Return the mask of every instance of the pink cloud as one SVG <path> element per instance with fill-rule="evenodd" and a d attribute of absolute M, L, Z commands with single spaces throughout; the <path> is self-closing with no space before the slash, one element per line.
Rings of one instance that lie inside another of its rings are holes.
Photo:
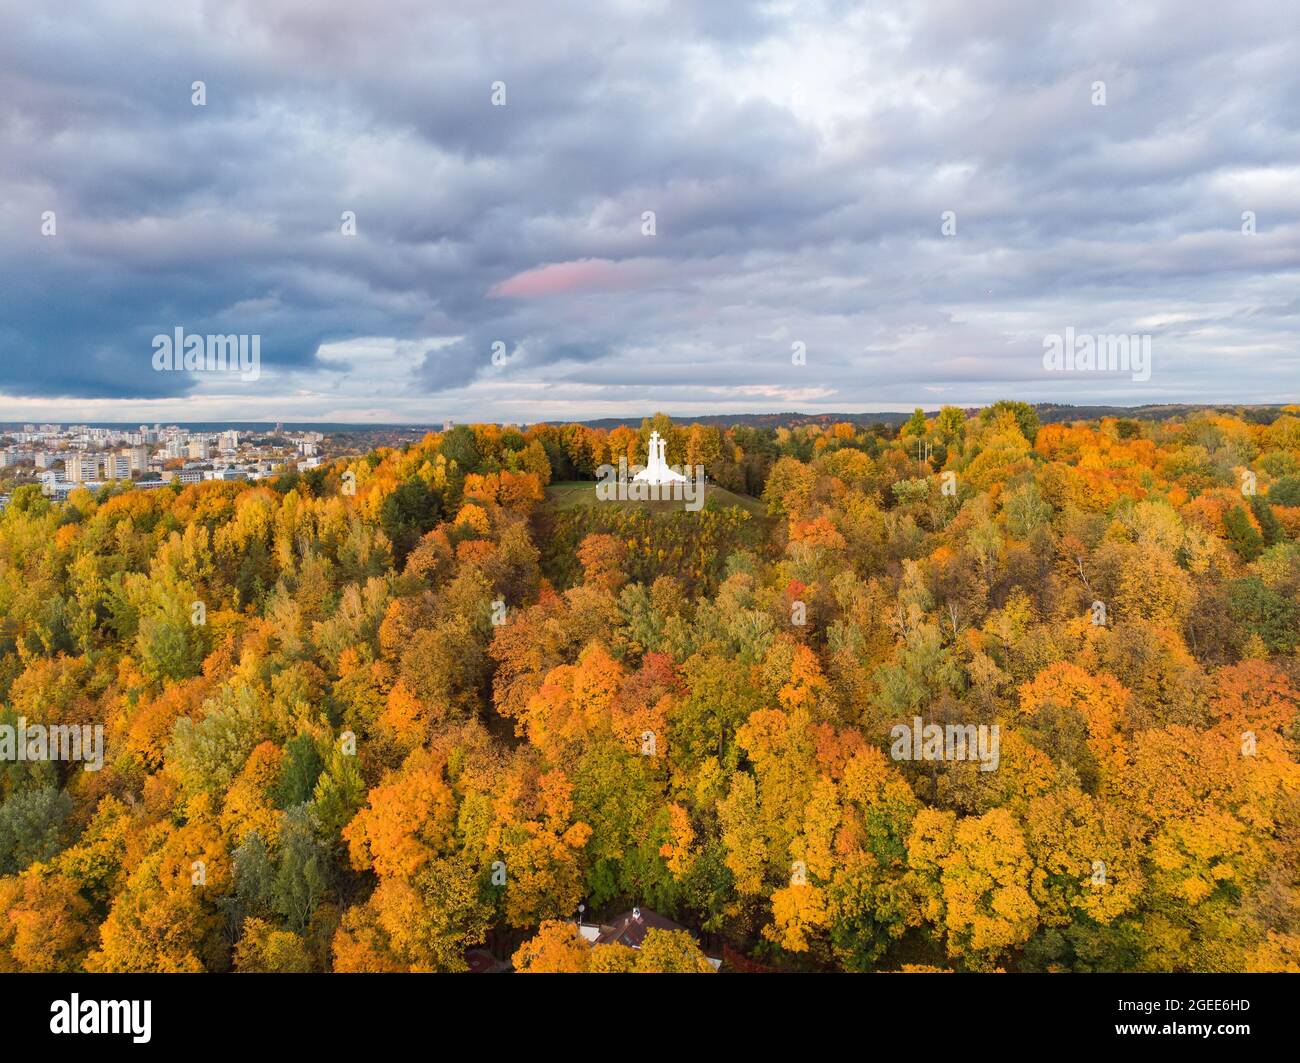
<path fill-rule="evenodd" d="M 606 291 L 633 287 L 647 275 L 645 269 L 632 264 L 615 262 L 605 259 L 584 259 L 548 264 L 521 272 L 493 286 L 488 294 L 495 297 L 534 298 L 583 291 Z"/>

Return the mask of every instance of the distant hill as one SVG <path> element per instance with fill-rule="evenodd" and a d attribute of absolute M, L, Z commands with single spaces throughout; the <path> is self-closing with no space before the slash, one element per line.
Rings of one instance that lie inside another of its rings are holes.
<path fill-rule="evenodd" d="M 1155 404 L 1136 406 L 1078 406 L 1050 403 L 1032 404 L 1042 423 L 1058 423 L 1109 417 L 1151 420 L 1181 417 L 1204 411 L 1235 413 L 1261 423 L 1271 423 L 1280 413 L 1282 405 L 1256 406 L 1237 404 Z M 814 424 L 826 426 L 842 422 L 863 426 L 878 424 L 896 427 L 906 422 L 912 415 L 912 410 L 866 413 L 825 413 L 811 414 L 795 412 L 772 413 L 669 416 L 679 424 L 697 423 L 719 427 L 786 428 Z M 604 418 L 577 422 L 591 428 L 612 429 L 621 426 L 640 427 L 642 417 L 630 418 Z M 969 416 L 978 413 L 980 407 L 962 407 Z M 937 416 L 938 407 L 924 409 L 927 417 Z"/>
<path fill-rule="evenodd" d="M 1235 414 L 1260 423 L 1270 423 L 1281 414 L 1282 405 L 1258 406 L 1228 403 L 1224 404 L 1151 404 L 1133 407 L 1115 406 L 1076 406 L 1056 404 L 1035 404 L 1034 408 L 1043 423 L 1055 423 L 1079 420 L 1092 420 L 1109 417 L 1149 420 L 1159 420 L 1176 417 L 1185 417 L 1200 412 L 1218 412 Z"/>
<path fill-rule="evenodd" d="M 904 423 L 911 415 L 911 411 L 864 414 L 835 413 L 823 414 L 809 414 L 793 412 L 753 414 L 690 415 L 681 416 L 669 415 L 675 423 L 686 424 L 696 423 L 723 428 L 739 425 L 756 428 L 790 427 L 809 424 L 831 425 L 838 422 L 849 422 L 860 425 L 881 423 L 893 426 Z M 640 427 L 642 418 L 606 418 L 577 422 L 590 428 L 611 429 L 621 426 Z"/>

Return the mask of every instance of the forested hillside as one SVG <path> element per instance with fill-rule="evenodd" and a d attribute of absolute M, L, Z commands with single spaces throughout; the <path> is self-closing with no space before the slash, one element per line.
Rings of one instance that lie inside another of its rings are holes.
<path fill-rule="evenodd" d="M 24 486 L 0 517 L 0 725 L 103 725 L 104 767 L 37 759 L 0 762 L 0 971 L 458 971 L 478 945 L 526 970 L 708 970 L 701 953 L 782 970 L 1300 970 L 1300 407 L 1262 425 L 1223 415 L 1042 425 L 1026 405 L 1001 403 L 970 419 L 955 408 L 888 427 L 720 428 L 654 419 L 634 428 L 460 426 L 412 445 L 265 482 L 75 493 L 59 505 Z M 668 462 L 703 466 L 719 488 L 763 500 L 764 512 L 715 504 L 678 514 L 548 503 L 549 482 L 590 480 L 605 462 L 643 462 L 651 428 L 668 438 Z M 999 727 L 996 770 L 966 758 L 898 759 L 892 733 L 918 717 L 926 724 Z M 595 921 L 643 905 L 689 928 L 693 936 L 660 934 L 642 950 L 584 945 L 568 925 L 581 903 Z"/>

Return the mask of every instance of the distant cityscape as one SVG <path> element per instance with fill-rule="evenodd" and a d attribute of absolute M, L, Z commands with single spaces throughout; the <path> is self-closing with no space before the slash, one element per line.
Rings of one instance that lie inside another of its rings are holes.
<path fill-rule="evenodd" d="M 64 501 L 76 488 L 95 489 L 114 482 L 129 481 L 138 489 L 162 488 L 173 483 L 188 484 L 207 480 L 254 481 L 272 477 L 290 468 L 302 471 L 319 466 L 325 454 L 325 434 L 317 430 L 286 431 L 282 426 L 259 431 L 235 428 L 203 431 L 158 424 L 130 428 L 46 423 L 24 424 L 20 430 L 6 430 L 0 437 L 0 475 L 8 479 L 32 478 L 47 497 Z M 0 506 L 8 502 L 8 495 L 0 495 Z"/>

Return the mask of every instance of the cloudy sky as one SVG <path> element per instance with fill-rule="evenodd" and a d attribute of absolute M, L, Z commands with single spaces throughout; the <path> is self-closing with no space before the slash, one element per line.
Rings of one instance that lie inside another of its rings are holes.
<path fill-rule="evenodd" d="M 1276 0 L 1215 5 L 1153 0 L 1057 4 L 1026 0 L 739 4 L 604 0 L 547 5 L 516 0 L 110 0 L 42 5 L 0 0 L 0 420 L 536 421 L 669 412 L 866 411 L 1014 398 L 1057 402 L 1300 401 L 1300 11 Z M 261 377 L 154 371 L 152 337 L 176 330 L 261 336 Z M 1044 338 L 1070 329 L 1086 335 L 1141 334 L 1152 340 L 1151 376 L 1044 370 Z"/>

